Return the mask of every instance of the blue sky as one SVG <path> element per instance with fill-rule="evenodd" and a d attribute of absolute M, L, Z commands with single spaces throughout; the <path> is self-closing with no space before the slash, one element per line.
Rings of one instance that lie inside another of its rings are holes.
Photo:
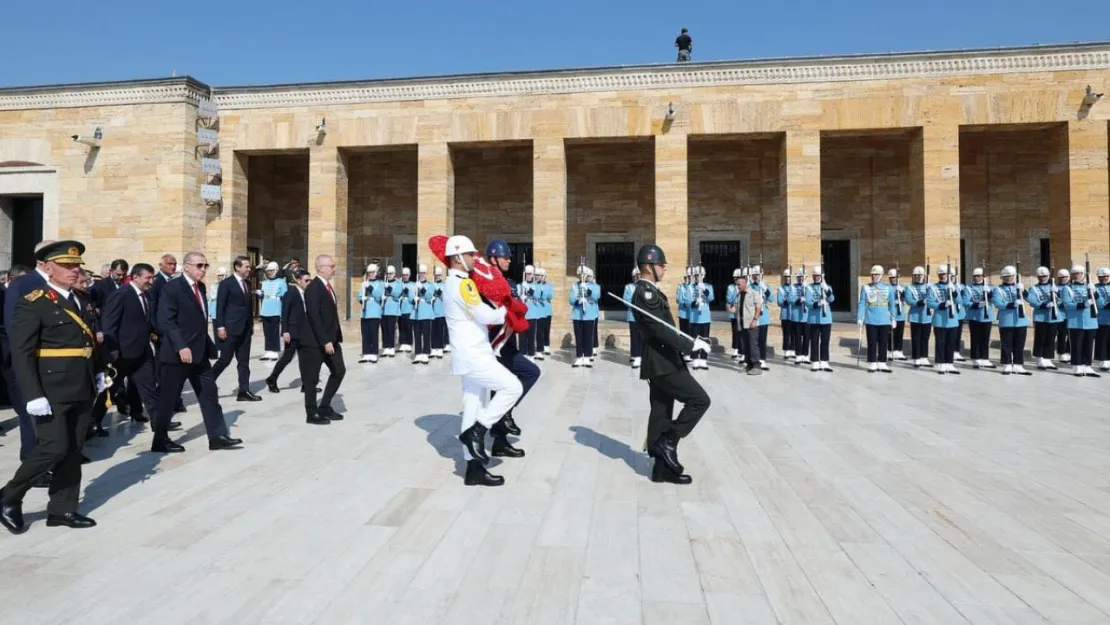
<path fill-rule="evenodd" d="M 1062 3 L 1053 11 L 1049 0 L 926 0 L 911 3 L 888 0 L 795 1 L 750 3 L 734 0 L 671 1 L 655 0 L 548 1 L 440 0 L 377 2 L 346 0 L 291 1 L 133 0 L 0 0 L 0 86 L 102 81 L 189 74 L 214 86 L 416 76 L 461 73 L 671 62 L 674 58 L 673 40 L 681 27 L 688 27 L 695 40 L 694 61 L 990 47 L 1109 40 L 1110 2 Z"/>

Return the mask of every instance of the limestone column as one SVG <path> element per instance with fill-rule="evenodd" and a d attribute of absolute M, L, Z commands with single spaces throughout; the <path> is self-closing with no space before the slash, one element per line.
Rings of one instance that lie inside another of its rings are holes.
<path fill-rule="evenodd" d="M 924 126 L 911 143 L 910 168 L 911 234 L 916 264 L 924 265 L 928 258 L 935 274 L 936 266 L 951 258 L 954 265 L 960 258 L 960 182 L 959 127 L 955 124 L 942 126 Z"/>
<path fill-rule="evenodd" d="M 309 271 L 315 272 L 314 263 L 317 256 L 323 254 L 331 255 L 336 260 L 336 272 L 331 282 L 335 291 L 341 318 L 346 316 L 349 297 L 347 285 L 350 272 L 348 253 L 348 188 L 347 155 L 336 147 L 315 147 L 310 150 L 309 177 L 308 256 L 304 264 Z"/>
<path fill-rule="evenodd" d="M 672 294 L 669 298 L 673 314 L 677 313 L 673 296 L 674 289 L 681 283 L 684 268 L 689 264 L 688 183 L 688 136 L 684 134 L 664 134 L 655 136 L 655 243 L 663 249 L 668 261 L 668 273 L 665 279 L 664 292 Z"/>
<path fill-rule="evenodd" d="M 417 237 L 416 242 L 418 258 L 429 259 L 429 272 L 434 271 L 434 266 L 439 261 L 433 261 L 428 245 L 428 238 L 439 233 L 448 236 L 454 235 L 454 190 L 455 186 L 453 166 L 449 146 L 447 142 L 419 143 L 418 150 L 418 170 Z M 473 239 L 476 233 L 462 233 Z M 482 245 L 481 241 L 474 241 L 476 246 Z"/>
<path fill-rule="evenodd" d="M 1049 176 L 1050 194 L 1050 250 L 1057 267 L 1084 263 L 1085 255 L 1089 254 L 1093 272 L 1097 267 L 1110 265 L 1110 177 L 1108 173 L 1108 126 L 1106 121 L 1071 121 L 1059 130 L 1054 138 L 1054 157 Z"/>
<path fill-rule="evenodd" d="M 780 195 L 779 202 L 783 212 L 782 235 L 782 262 L 798 269 L 804 263 L 808 270 L 819 264 L 821 253 L 821 147 L 820 132 L 815 130 L 786 131 L 782 144 L 779 166 Z"/>
<path fill-rule="evenodd" d="M 247 252 L 248 226 L 248 196 L 249 156 L 239 152 L 227 150 L 221 152 L 222 188 L 222 206 L 207 209 L 218 214 L 206 226 L 206 243 L 204 251 L 210 264 L 215 267 L 224 266 L 230 270 L 231 264 L 236 256 Z M 215 281 L 215 270 L 209 272 L 209 281 Z M 184 258 L 178 258 L 179 267 Z"/>
<path fill-rule="evenodd" d="M 570 315 L 567 297 L 568 290 L 573 282 L 567 271 L 567 243 L 566 160 L 564 139 L 560 138 L 544 138 L 533 140 L 533 246 L 534 264 L 547 270 L 547 281 L 555 286 L 555 296 L 552 303 L 552 331 L 554 336 L 570 330 Z"/>

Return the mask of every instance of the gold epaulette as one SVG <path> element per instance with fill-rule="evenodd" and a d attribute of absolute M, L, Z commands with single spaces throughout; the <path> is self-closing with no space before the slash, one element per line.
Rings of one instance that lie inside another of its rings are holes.
<path fill-rule="evenodd" d="M 44 290 L 37 289 L 25 295 L 25 300 L 31 302 L 35 301 L 40 298 L 44 295 Z"/>

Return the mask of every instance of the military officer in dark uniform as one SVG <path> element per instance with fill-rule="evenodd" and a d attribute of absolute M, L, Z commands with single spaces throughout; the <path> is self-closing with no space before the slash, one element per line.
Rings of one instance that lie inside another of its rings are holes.
<path fill-rule="evenodd" d="M 655 459 L 652 481 L 689 484 L 693 479 L 685 474 L 677 456 L 677 443 L 691 432 L 710 406 L 710 397 L 688 371 L 682 355 L 711 350 L 707 343 L 681 334 L 675 326 L 666 295 L 658 286 L 666 271 L 666 258 L 661 248 L 649 244 L 640 248 L 636 261 L 640 271 L 640 279 L 633 294 L 632 304 L 656 317 L 654 318 L 634 310 L 636 325 L 640 334 L 642 355 L 640 378 L 648 381 L 651 405 L 645 451 Z M 677 419 L 672 418 L 675 400 L 685 404 Z"/>
<path fill-rule="evenodd" d="M 93 356 L 97 340 L 87 315 L 87 302 L 81 302 L 73 290 L 80 275 L 84 245 L 76 241 L 60 241 L 42 247 L 35 255 L 43 263 L 48 280 L 44 288 L 34 290 L 18 301 L 9 328 L 12 367 L 28 412 L 36 421 L 37 445 L 0 492 L 0 522 L 12 533 L 19 534 L 26 530 L 21 509 L 23 497 L 39 475 L 53 470 L 46 526 L 93 527 L 95 522 L 77 512 L 81 478 L 81 450 L 89 424 L 96 391 Z"/>

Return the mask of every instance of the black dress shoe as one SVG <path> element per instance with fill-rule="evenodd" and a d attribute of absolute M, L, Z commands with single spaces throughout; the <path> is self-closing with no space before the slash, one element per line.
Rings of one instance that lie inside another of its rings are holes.
<path fill-rule="evenodd" d="M 315 424 L 319 425 L 330 424 L 331 420 L 324 416 L 321 416 L 317 414 L 309 414 L 306 418 L 306 423 L 311 424 Z"/>
<path fill-rule="evenodd" d="M 505 437 L 497 436 L 493 440 L 490 453 L 492 456 L 518 458 L 525 456 L 525 451 L 521 449 L 512 446 Z"/>
<path fill-rule="evenodd" d="M 42 474 L 35 479 L 32 484 L 32 487 L 37 488 L 49 488 L 51 484 L 53 475 L 52 471 L 49 471 Z"/>
<path fill-rule="evenodd" d="M 183 413 L 187 412 L 187 411 L 183 403 L 183 401 L 180 401 L 176 404 L 174 409 L 175 413 Z"/>
<path fill-rule="evenodd" d="M 277 385 L 277 383 L 275 380 L 267 379 L 266 382 L 267 388 L 270 392 L 275 393 L 280 393 L 280 389 Z"/>
<path fill-rule="evenodd" d="M 670 469 L 673 472 L 680 475 L 684 472 L 684 468 L 678 460 L 677 455 L 677 441 L 673 440 L 673 434 L 669 433 L 665 433 L 652 442 L 648 448 L 648 452 L 650 456 L 658 460 L 662 460 Z"/>
<path fill-rule="evenodd" d="M 149 418 L 142 414 L 135 415 L 131 415 L 131 421 L 139 423 L 145 423 L 149 422 Z"/>
<path fill-rule="evenodd" d="M 318 394 L 322 392 L 322 389 L 318 387 L 317 387 L 315 391 Z M 305 393 L 305 389 L 303 385 L 300 389 L 301 394 L 302 393 Z"/>
<path fill-rule="evenodd" d="M 469 486 L 477 485 L 488 486 L 499 486 L 504 484 L 505 480 L 503 476 L 497 476 L 490 474 L 479 460 L 468 460 L 464 483 Z"/>
<path fill-rule="evenodd" d="M 651 478 L 653 482 L 661 483 L 666 482 L 683 485 L 690 484 L 692 480 L 691 476 L 674 472 L 663 462 L 658 459 L 654 462 Z"/>
<path fill-rule="evenodd" d="M 48 514 L 46 524 L 49 527 L 54 527 L 63 526 L 78 529 L 91 528 L 97 525 L 94 520 L 78 513 L 74 512 L 73 513 L 57 514 Z"/>
<path fill-rule="evenodd" d="M 168 431 L 172 431 L 181 429 L 182 425 L 180 421 L 172 421 L 168 424 L 167 429 Z"/>
<path fill-rule="evenodd" d="M 112 400 L 116 407 L 117 412 L 127 417 L 130 413 L 130 408 L 127 404 L 123 404 L 119 403 L 118 397 L 113 396 Z"/>
<path fill-rule="evenodd" d="M 344 419 L 343 415 L 337 412 L 331 406 L 320 406 L 317 411 L 317 416 L 328 418 L 330 420 L 336 421 Z"/>
<path fill-rule="evenodd" d="M 81 456 L 81 463 L 82 465 L 91 463 L 93 461 L 83 454 Z"/>
<path fill-rule="evenodd" d="M 521 432 L 520 428 L 518 427 L 510 414 L 506 414 L 496 423 L 490 429 L 491 434 L 495 436 L 504 436 L 509 435 L 520 436 Z"/>
<path fill-rule="evenodd" d="M 185 447 L 167 438 L 164 439 L 156 437 L 152 443 L 151 451 L 158 453 L 179 453 L 185 451 Z"/>
<path fill-rule="evenodd" d="M 230 449 L 236 447 L 242 443 L 241 439 L 232 438 L 227 435 L 224 435 L 209 439 L 209 450 L 215 450 Z"/>
<path fill-rule="evenodd" d="M 26 531 L 27 528 L 24 522 L 21 507 L 21 503 L 12 504 L 4 503 L 0 503 L 0 523 L 10 532 L 14 534 L 20 534 Z M 2 491 L 0 491 L 0 500 L 2 500 Z"/>
<path fill-rule="evenodd" d="M 489 457 L 486 453 L 484 447 L 484 439 L 487 429 L 481 424 L 476 422 L 469 428 L 460 434 L 459 439 L 466 447 L 472 457 L 479 460 L 484 464 L 489 462 Z"/>
<path fill-rule="evenodd" d="M 237 401 L 247 401 L 252 402 L 261 401 L 262 398 L 252 393 L 248 390 L 239 390 L 237 397 Z"/>

